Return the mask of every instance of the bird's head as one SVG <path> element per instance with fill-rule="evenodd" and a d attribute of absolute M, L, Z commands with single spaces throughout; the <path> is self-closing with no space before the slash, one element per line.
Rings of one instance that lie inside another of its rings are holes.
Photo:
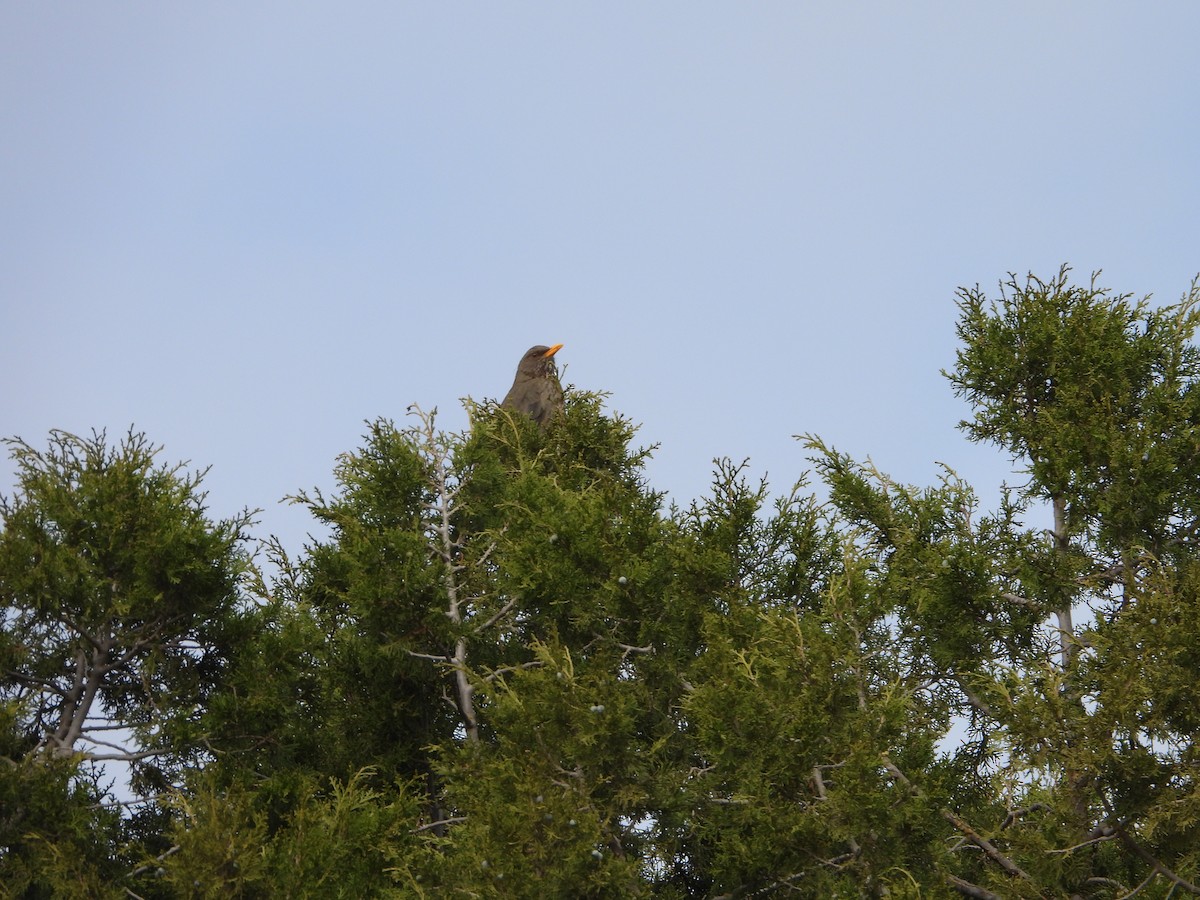
<path fill-rule="evenodd" d="M 553 357 L 564 345 L 560 343 L 553 346 L 538 345 L 531 348 L 524 354 L 518 366 L 518 373 L 527 377 L 544 377 L 557 375 L 557 368 Z"/>

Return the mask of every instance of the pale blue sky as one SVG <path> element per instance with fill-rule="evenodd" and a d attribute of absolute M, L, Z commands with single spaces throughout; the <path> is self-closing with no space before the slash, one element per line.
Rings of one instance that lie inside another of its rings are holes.
<path fill-rule="evenodd" d="M 274 531 L 296 552 L 311 522 L 278 499 L 300 488 L 330 485 L 335 455 L 358 446 L 364 418 L 402 417 L 409 403 L 440 407 L 446 427 L 465 425 L 458 397 L 502 397 L 527 346 L 562 342 L 567 382 L 612 392 L 611 406 L 642 423 L 641 441 L 662 443 L 649 472 L 651 483 L 684 503 L 705 490 L 713 456 L 746 457 L 781 490 L 808 468 L 793 434 L 809 431 L 909 482 L 930 483 L 941 459 L 981 486 L 988 506 L 1008 467 L 996 451 L 967 444 L 954 426 L 967 411 L 938 372 L 954 362 L 955 287 L 978 282 L 990 288 L 1009 271 L 1053 274 L 1062 261 L 1118 290 L 1175 302 L 1200 268 L 1200 3 L 932 3 L 7 3 L 0 7 L 0 324 L 6 373 L 0 432 L 42 444 L 49 429 L 124 431 L 131 423 L 165 446 L 165 458 L 208 465 L 213 514 L 263 506 L 260 536 Z M 0 492 L 11 493 L 12 466 L 0 459 Z"/>

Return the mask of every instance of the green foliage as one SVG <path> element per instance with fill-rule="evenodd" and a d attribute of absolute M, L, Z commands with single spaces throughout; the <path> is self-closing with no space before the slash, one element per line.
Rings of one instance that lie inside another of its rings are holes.
<path fill-rule="evenodd" d="M 115 810 L 96 808 L 101 795 L 93 780 L 82 777 L 75 760 L 51 759 L 20 753 L 20 740 L 14 748 L 12 738 L 19 725 L 10 706 L 0 721 L 5 746 L 0 764 L 0 897 L 28 898 L 89 897 L 99 898 L 120 896 L 112 882 L 123 874 L 121 859 L 113 857 L 123 848 L 119 817 Z"/>
<path fill-rule="evenodd" d="M 1071 286 L 1067 266 L 1048 282 L 1031 275 L 1022 286 L 1013 275 L 1001 288 L 1000 300 L 990 302 L 979 288 L 960 290 L 957 366 L 948 376 L 956 391 L 975 406 L 975 417 L 961 426 L 973 440 L 997 443 L 1026 465 L 1031 478 L 1024 492 L 1030 497 L 1063 497 L 1070 503 L 1070 532 L 1096 539 L 1102 548 L 1118 550 L 1133 544 L 1161 554 L 1181 527 L 1192 530 L 1197 512 L 1200 428 L 1200 349 L 1190 340 L 1200 322 L 1200 284 L 1195 284 L 1179 304 L 1151 310 L 1148 299 L 1136 302 L 1096 286 Z"/>
<path fill-rule="evenodd" d="M 181 813 L 174 828 L 172 853 L 148 864 L 143 875 L 147 890 L 179 897 L 199 898 L 308 897 L 359 898 L 391 896 L 405 884 L 418 885 L 409 857 L 416 844 L 409 825 L 417 815 L 417 805 L 403 784 L 394 785 L 386 794 L 367 788 L 369 772 L 361 772 L 345 782 L 334 781 L 322 784 L 311 778 L 276 779 L 267 790 L 219 789 L 201 780 L 189 795 L 178 800 Z M 280 824 L 265 800 L 278 791 L 286 792 L 291 814 Z"/>
<path fill-rule="evenodd" d="M 1200 561 L 1196 555 L 1200 290 L 1165 308 L 1070 283 L 1066 267 L 1049 281 L 1008 279 L 993 302 L 978 288 L 961 291 L 955 390 L 974 406 L 967 435 L 1008 450 L 1029 479 L 989 510 L 949 468 L 932 486 L 903 485 L 810 435 L 803 439 L 828 500 L 812 498 L 803 479 L 781 497 L 748 476 L 748 464 L 717 460 L 708 495 L 672 508 L 647 483 L 633 425 L 604 411 L 604 396 L 568 389 L 565 414 L 545 430 L 513 410 L 468 403 L 470 430 L 446 434 L 420 409 L 404 424 L 369 422 L 361 447 L 336 461 L 334 490 L 296 495 L 326 532 L 295 560 L 268 544 L 276 575 L 254 605 L 239 600 L 241 520 L 213 525 L 204 517 L 196 477 L 153 466 L 154 450 L 136 435 L 115 449 L 57 434 L 47 455 L 17 443 L 22 493 L 4 508 L 0 571 L 7 607 L 0 657 L 5 677 L 0 738 L 0 875 L 10 896 L 265 897 L 1054 897 L 1107 898 L 1200 893 L 1200 695 Z M 163 751 L 134 783 L 159 802 L 123 817 L 76 750 L 84 748 L 72 663 L 100 646 L 116 655 L 98 658 L 94 709 L 132 729 L 139 747 Z"/>

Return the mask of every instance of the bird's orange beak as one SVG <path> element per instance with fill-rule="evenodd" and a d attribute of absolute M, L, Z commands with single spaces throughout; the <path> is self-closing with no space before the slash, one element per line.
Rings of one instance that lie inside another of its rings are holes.
<path fill-rule="evenodd" d="M 554 356 L 564 345 L 560 343 L 549 348 L 543 355 L 544 358 L 550 358 Z"/>

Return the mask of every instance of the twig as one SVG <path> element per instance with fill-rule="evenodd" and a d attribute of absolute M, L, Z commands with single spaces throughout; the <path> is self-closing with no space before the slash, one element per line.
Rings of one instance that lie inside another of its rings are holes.
<path fill-rule="evenodd" d="M 83 759 L 91 761 L 110 761 L 133 762 L 170 753 L 170 749 L 157 749 L 132 752 L 112 753 L 96 753 L 88 751 L 78 751 Z M 69 750 L 64 751 L 64 756 L 76 751 Z M 85 736 L 84 740 L 91 740 Z"/>
<path fill-rule="evenodd" d="M 1152 869 L 1146 878 L 1130 891 L 1120 896 L 1117 900 L 1125 900 L 1136 895 L 1149 885 L 1158 874 L 1157 869 Z"/>

